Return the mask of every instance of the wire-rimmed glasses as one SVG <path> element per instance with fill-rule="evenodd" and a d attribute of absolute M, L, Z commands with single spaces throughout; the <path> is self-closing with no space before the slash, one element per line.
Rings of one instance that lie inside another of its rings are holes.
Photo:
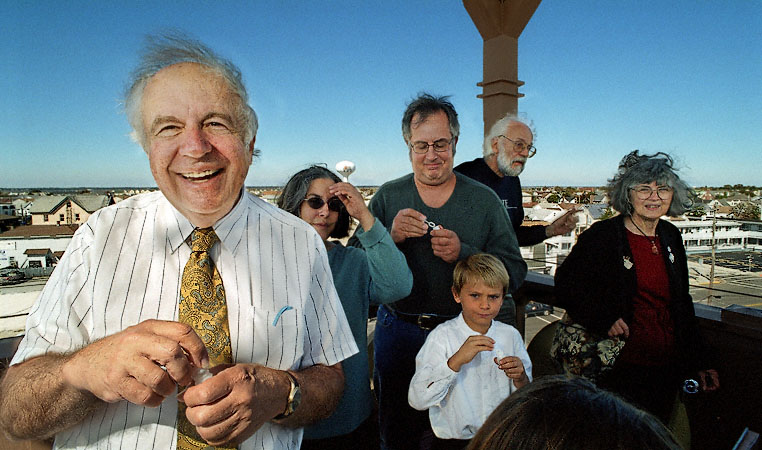
<path fill-rule="evenodd" d="M 662 200 L 666 200 L 670 198 L 673 192 L 672 188 L 668 186 L 659 186 L 655 189 L 650 186 L 642 185 L 631 188 L 631 190 L 635 192 L 636 196 L 641 200 L 645 200 L 651 197 L 654 191 L 656 191 L 658 198 Z"/>
<path fill-rule="evenodd" d="M 497 137 L 501 137 L 506 139 L 513 143 L 514 147 L 514 152 L 519 153 L 517 154 L 523 153 L 526 149 L 527 153 L 527 158 L 531 158 L 535 155 L 537 150 L 536 147 L 531 144 L 527 144 L 521 140 L 514 140 L 504 135 L 500 135 Z"/>
<path fill-rule="evenodd" d="M 415 153 L 420 154 L 424 154 L 428 152 L 429 147 L 433 148 L 435 152 L 439 153 L 447 151 L 453 139 L 445 139 L 443 138 L 430 143 L 423 141 L 419 141 L 411 142 L 409 146 L 411 150 Z"/>

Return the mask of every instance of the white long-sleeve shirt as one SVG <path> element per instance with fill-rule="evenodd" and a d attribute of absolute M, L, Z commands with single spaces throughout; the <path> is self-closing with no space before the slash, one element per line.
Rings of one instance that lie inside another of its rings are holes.
<path fill-rule="evenodd" d="M 462 366 L 459 372 L 453 371 L 447 364 L 448 359 L 459 350 L 468 337 L 479 334 L 470 328 L 461 315 L 437 326 L 430 334 L 416 357 L 416 371 L 411 381 L 408 394 L 408 401 L 413 408 L 420 410 L 428 409 L 430 421 L 435 435 L 442 439 L 471 439 L 492 411 L 516 389 L 514 383 L 493 361 L 493 357 L 518 356 L 521 360 L 531 382 L 531 362 L 520 334 L 514 327 L 494 320 L 486 334 L 496 342 L 493 351 L 478 353 L 472 361 Z"/>

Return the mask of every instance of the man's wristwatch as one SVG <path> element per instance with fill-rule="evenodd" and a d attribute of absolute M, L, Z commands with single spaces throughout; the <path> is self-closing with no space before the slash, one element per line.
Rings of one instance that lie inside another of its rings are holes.
<path fill-rule="evenodd" d="M 278 415 L 273 418 L 274 420 L 278 420 L 286 418 L 290 416 L 297 409 L 301 402 L 301 389 L 300 385 L 294 376 L 290 372 L 286 371 L 286 375 L 289 377 L 290 383 L 290 389 L 288 397 L 287 402 L 286 408 L 284 412 Z"/>

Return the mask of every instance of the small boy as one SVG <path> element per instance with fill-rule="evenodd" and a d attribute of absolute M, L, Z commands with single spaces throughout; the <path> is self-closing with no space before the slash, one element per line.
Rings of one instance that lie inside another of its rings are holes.
<path fill-rule="evenodd" d="M 493 320 L 499 311 L 509 284 L 509 275 L 501 262 L 489 254 L 475 254 L 459 262 L 454 269 L 452 291 L 455 301 L 461 305 L 462 313 L 457 317 L 439 325 L 430 334 L 416 357 L 416 370 L 409 387 L 408 400 L 412 407 L 419 410 L 428 410 L 433 431 L 438 439 L 432 448 L 464 448 L 494 409 L 515 390 L 531 382 L 531 362 L 519 332 L 512 326 Z"/>

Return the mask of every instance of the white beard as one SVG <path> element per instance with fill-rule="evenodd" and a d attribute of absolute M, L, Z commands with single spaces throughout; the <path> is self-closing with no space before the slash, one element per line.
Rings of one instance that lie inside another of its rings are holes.
<path fill-rule="evenodd" d="M 519 156 L 511 160 L 506 156 L 506 152 L 503 146 L 499 146 L 499 150 L 497 153 L 497 163 L 499 171 L 505 176 L 518 176 L 524 169 L 527 158 Z M 523 162 L 520 166 L 516 167 L 512 167 L 514 162 Z"/>

